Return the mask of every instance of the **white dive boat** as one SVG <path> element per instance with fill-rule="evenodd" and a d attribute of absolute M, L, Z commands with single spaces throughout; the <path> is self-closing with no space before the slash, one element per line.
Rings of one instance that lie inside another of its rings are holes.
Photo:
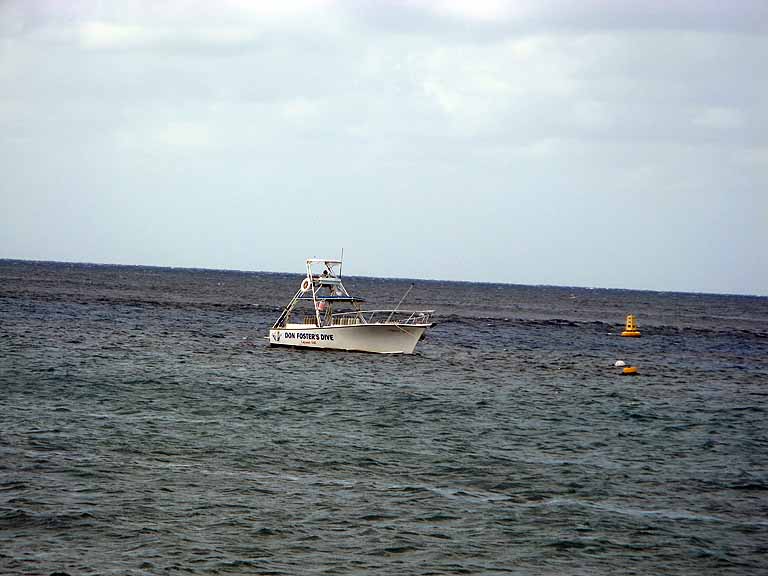
<path fill-rule="evenodd" d="M 349 295 L 341 280 L 342 260 L 306 259 L 306 274 L 300 287 L 269 332 L 269 343 L 274 346 L 284 346 L 384 353 L 400 353 L 411 354 L 427 328 L 431 326 L 430 318 L 433 310 L 411 311 L 393 310 L 362 310 L 360 305 L 365 300 Z M 347 310 L 340 310 L 345 304 Z"/>

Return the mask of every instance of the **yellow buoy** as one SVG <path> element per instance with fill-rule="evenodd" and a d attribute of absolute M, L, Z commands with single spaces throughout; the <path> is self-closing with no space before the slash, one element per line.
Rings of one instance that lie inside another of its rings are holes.
<path fill-rule="evenodd" d="M 637 368 L 632 366 L 628 366 L 623 368 L 623 374 L 626 375 L 633 375 L 637 374 Z"/>
<path fill-rule="evenodd" d="M 628 337 L 640 337 L 641 334 L 636 323 L 636 319 L 634 315 L 628 315 L 626 318 L 625 330 L 621 332 L 621 336 Z"/>

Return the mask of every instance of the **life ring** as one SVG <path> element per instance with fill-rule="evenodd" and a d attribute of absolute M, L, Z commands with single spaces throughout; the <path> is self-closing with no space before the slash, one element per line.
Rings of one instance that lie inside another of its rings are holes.
<path fill-rule="evenodd" d="M 310 288 L 311 284 L 310 280 L 306 277 L 301 284 L 301 288 L 302 292 L 306 292 Z"/>

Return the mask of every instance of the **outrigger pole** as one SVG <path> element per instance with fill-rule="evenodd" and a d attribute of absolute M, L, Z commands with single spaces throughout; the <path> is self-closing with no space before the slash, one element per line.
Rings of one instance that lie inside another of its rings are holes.
<path fill-rule="evenodd" d="M 289 304 L 285 306 L 282 313 L 278 319 L 273 326 L 273 328 L 277 328 L 280 323 L 284 318 L 286 316 L 291 305 L 299 295 L 302 292 L 299 290 L 294 297 L 289 303 Z"/>
<path fill-rule="evenodd" d="M 411 284 L 406 292 L 396 307 L 390 314 L 386 321 L 388 323 L 391 319 L 394 314 L 399 308 L 402 303 L 407 296 L 408 294 L 414 286 L 414 283 L 411 283 Z"/>

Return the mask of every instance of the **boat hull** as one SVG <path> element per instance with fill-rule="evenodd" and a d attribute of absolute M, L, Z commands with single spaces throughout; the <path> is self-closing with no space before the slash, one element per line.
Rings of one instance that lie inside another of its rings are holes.
<path fill-rule="evenodd" d="M 416 345 L 421 338 L 429 324 L 409 325 L 390 323 L 360 325 L 295 328 L 279 328 L 270 330 L 269 341 L 271 346 L 287 346 L 303 348 L 328 349 L 393 354 L 412 354 Z"/>

